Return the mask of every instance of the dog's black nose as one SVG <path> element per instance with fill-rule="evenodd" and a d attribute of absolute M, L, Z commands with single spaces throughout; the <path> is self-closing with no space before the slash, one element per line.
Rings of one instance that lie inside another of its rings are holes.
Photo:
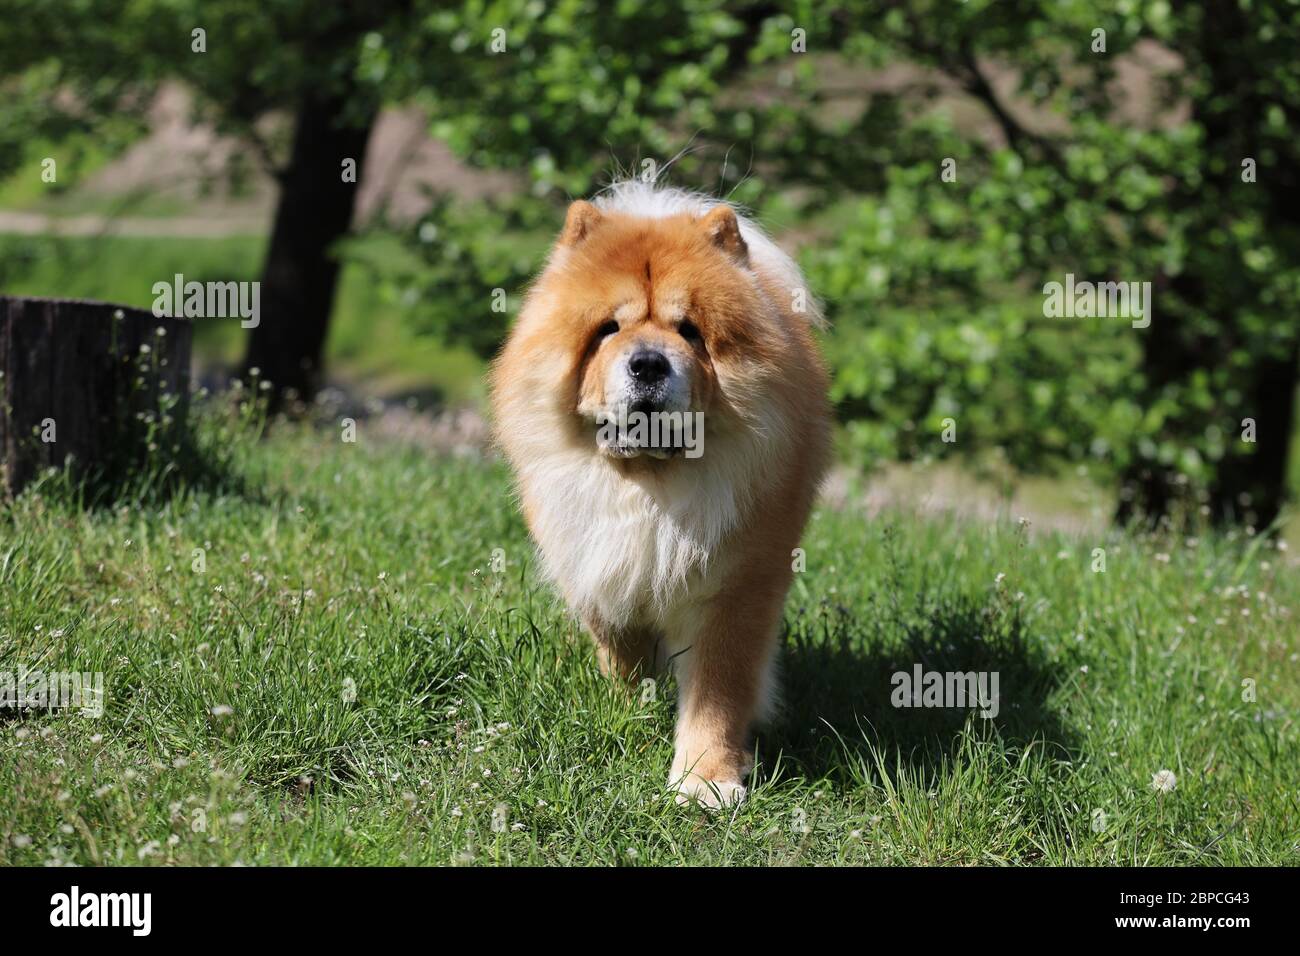
<path fill-rule="evenodd" d="M 629 361 L 629 369 L 634 379 L 644 384 L 651 384 L 659 382 L 667 377 L 671 369 L 668 359 L 662 352 L 648 349 L 641 349 L 633 354 Z"/>

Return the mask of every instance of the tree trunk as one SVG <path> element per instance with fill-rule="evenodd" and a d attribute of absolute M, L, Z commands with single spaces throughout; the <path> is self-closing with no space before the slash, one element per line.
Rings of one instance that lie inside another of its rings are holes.
<path fill-rule="evenodd" d="M 1219 405 L 1216 425 L 1227 434 L 1225 456 L 1217 462 L 1204 501 L 1215 524 L 1249 523 L 1261 529 L 1272 523 L 1285 503 L 1291 443 L 1296 424 L 1295 408 L 1300 376 L 1300 335 L 1294 334 L 1279 354 L 1256 354 L 1244 372 L 1237 401 Z M 1180 319 L 1188 316 L 1174 311 L 1174 298 L 1165 298 L 1143 342 L 1143 368 L 1146 400 L 1157 401 L 1166 388 L 1185 382 L 1196 370 L 1219 367 L 1243 334 L 1233 314 L 1225 314 L 1213 339 L 1179 330 Z M 1126 473 L 1117 518 L 1122 523 L 1137 518 L 1152 524 L 1169 513 L 1184 496 L 1175 471 L 1153 462 L 1137 464 Z M 1183 274 L 1171 283 L 1183 302 L 1203 304 L 1207 295 L 1202 283 Z M 1193 442 L 1204 427 L 1197 412 L 1191 412 L 1187 419 L 1171 422 L 1169 427 Z M 1253 422 L 1253 438 L 1245 440 L 1247 418 Z"/>
<path fill-rule="evenodd" d="M 1266 527 L 1276 519 L 1285 501 L 1290 444 L 1295 425 L 1295 401 L 1300 360 L 1300 343 L 1293 342 L 1289 355 L 1260 357 L 1252 367 L 1252 379 L 1243 398 L 1241 407 L 1250 411 L 1241 417 L 1254 419 L 1254 454 L 1229 454 L 1220 462 L 1210 489 L 1210 509 L 1218 521 L 1247 521 L 1260 528 Z M 1235 447 L 1243 428 L 1241 419 L 1230 423 L 1230 447 Z"/>
<path fill-rule="evenodd" d="M 1196 255 L 1214 255 L 1208 240 L 1179 275 L 1157 284 L 1158 309 L 1143 343 L 1144 398 L 1151 403 L 1201 369 L 1220 374 L 1221 401 L 1208 423 L 1195 408 L 1168 424 L 1172 433 L 1195 442 L 1210 423 L 1227 433 L 1226 455 L 1215 465 L 1205 502 L 1215 523 L 1249 522 L 1261 528 L 1273 522 L 1284 503 L 1297 388 L 1300 383 L 1300 334 L 1291 315 L 1277 317 L 1290 334 L 1266 349 L 1251 339 L 1242 317 L 1245 311 L 1264 309 L 1238 262 L 1216 270 Z M 1293 254 L 1297 224 L 1296 153 L 1290 150 L 1253 184 L 1241 183 L 1239 163 L 1244 156 L 1258 157 L 1267 99 L 1256 63 L 1246 54 L 1254 25 L 1236 0 L 1209 0 L 1204 9 L 1196 46 L 1214 95 L 1193 103 L 1193 118 L 1204 130 L 1202 182 L 1179 184 L 1173 208 L 1209 211 L 1201 223 L 1208 229 L 1229 229 L 1235 209 L 1261 209 L 1273 242 L 1285 254 Z M 1176 474 L 1153 463 L 1139 463 L 1125 474 L 1118 519 L 1140 518 L 1153 523 L 1168 513 L 1181 494 Z M 1228 371 L 1233 351 L 1246 349 L 1250 357 L 1249 368 Z M 1194 331 L 1197 313 L 1214 318 L 1212 330 Z M 1253 445 L 1242 438 L 1245 418 L 1255 421 Z M 1220 285 L 1223 276 L 1236 285 Z M 1222 255 L 1234 255 L 1231 244 Z"/>
<path fill-rule="evenodd" d="M 148 311 L 89 301 L 0 297 L 0 459 L 6 492 L 16 494 L 43 470 L 75 463 L 80 474 L 113 480 L 148 459 L 178 455 L 177 443 L 188 395 L 192 323 L 181 319 L 156 317 Z"/>
<path fill-rule="evenodd" d="M 286 400 L 311 401 L 320 385 L 324 348 L 340 267 L 330 247 L 349 231 L 359 183 L 343 181 L 344 160 L 353 160 L 359 180 L 376 111 L 369 105 L 359 123 L 344 123 L 345 109 L 351 98 L 345 93 L 309 93 L 298 108 L 290 163 L 281 177 L 281 188 L 271 240 L 261 279 L 261 315 L 259 325 L 251 329 L 242 375 L 247 378 L 255 368 L 260 379 L 271 383 L 272 408 L 282 407 Z"/>
<path fill-rule="evenodd" d="M 1216 360 L 1216 347 L 1213 341 L 1188 332 L 1192 317 L 1184 304 L 1203 301 L 1205 288 L 1196 276 L 1183 272 L 1171 278 L 1160 275 L 1153 287 L 1157 316 L 1142 333 L 1143 405 L 1157 401 L 1170 389 L 1187 380 L 1197 368 L 1210 368 Z M 1153 525 L 1170 513 L 1187 492 L 1178 483 L 1175 469 L 1154 461 L 1139 461 L 1132 464 L 1122 476 L 1116 520 L 1121 524 L 1138 521 Z M 1181 421 L 1169 423 L 1187 440 L 1193 440 Z"/>

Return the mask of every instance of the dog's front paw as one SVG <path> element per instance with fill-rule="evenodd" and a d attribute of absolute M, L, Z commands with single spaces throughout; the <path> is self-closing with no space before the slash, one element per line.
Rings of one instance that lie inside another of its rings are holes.
<path fill-rule="evenodd" d="M 728 781 L 706 780 L 693 773 L 682 779 L 669 782 L 670 789 L 674 792 L 676 801 L 680 805 L 696 803 L 705 808 L 712 810 L 739 806 L 747 797 L 747 788 L 738 781 Z"/>

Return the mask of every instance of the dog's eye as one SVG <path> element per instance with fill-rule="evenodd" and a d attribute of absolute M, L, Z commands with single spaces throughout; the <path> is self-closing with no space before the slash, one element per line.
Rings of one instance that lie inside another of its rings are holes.
<path fill-rule="evenodd" d="M 697 342 L 703 339 L 699 330 L 693 323 L 688 320 L 684 320 L 679 324 L 678 329 L 680 335 L 686 340 L 690 342 Z"/>
<path fill-rule="evenodd" d="M 601 340 L 619 331 L 619 325 L 617 321 L 613 320 L 608 320 L 601 325 L 597 330 L 596 335 L 596 340 Z"/>

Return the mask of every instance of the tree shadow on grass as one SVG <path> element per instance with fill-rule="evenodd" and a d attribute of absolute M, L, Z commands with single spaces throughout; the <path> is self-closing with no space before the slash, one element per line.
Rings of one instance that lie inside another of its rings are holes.
<path fill-rule="evenodd" d="M 268 434 L 268 425 L 257 406 L 240 404 L 228 396 L 202 396 L 196 393 L 179 407 L 171 410 L 174 421 L 165 427 L 148 420 L 142 423 L 119 412 L 113 426 L 115 436 L 102 460 L 82 461 L 72 456 L 49 463 L 27 482 L 22 490 L 87 511 L 117 510 L 122 507 L 155 508 L 188 493 L 214 498 L 234 498 L 258 506 L 283 505 L 291 497 L 285 492 L 271 492 L 259 475 L 250 471 L 246 460 L 249 451 Z"/>
<path fill-rule="evenodd" d="M 783 706 L 770 726 L 758 734 L 758 763 L 769 772 L 779 761 L 785 772 L 849 784 L 853 764 L 872 765 L 879 753 L 891 771 L 897 762 L 931 780 L 944 761 L 956 757 L 967 721 L 996 733 L 1008 748 L 1020 750 L 1037 740 L 1051 753 L 1068 756 L 1072 748 L 1070 735 L 1048 707 L 1048 696 L 1065 680 L 1065 664 L 1048 661 L 1041 651 L 1027 643 L 1014 610 L 1003 613 L 968 598 L 948 598 L 899 620 L 891 609 L 870 607 L 866 615 L 839 607 L 822 614 L 799 613 L 787 628 L 782 658 Z M 897 706 L 895 674 L 914 675 L 917 664 L 924 672 L 998 674 L 996 715 L 982 719 L 980 703 L 957 706 Z"/>
<path fill-rule="evenodd" d="M 198 494 L 218 498 L 237 498 L 254 505 L 269 505 L 275 503 L 264 487 L 255 484 L 227 457 L 213 454 L 210 448 L 200 446 L 187 431 L 176 436 L 176 444 L 164 457 L 160 454 L 126 466 L 116 464 L 87 466 L 71 463 L 60 469 L 50 469 L 30 485 L 29 489 L 48 499 L 90 511 L 116 510 L 124 506 L 136 508 L 156 508 L 183 494 Z"/>

